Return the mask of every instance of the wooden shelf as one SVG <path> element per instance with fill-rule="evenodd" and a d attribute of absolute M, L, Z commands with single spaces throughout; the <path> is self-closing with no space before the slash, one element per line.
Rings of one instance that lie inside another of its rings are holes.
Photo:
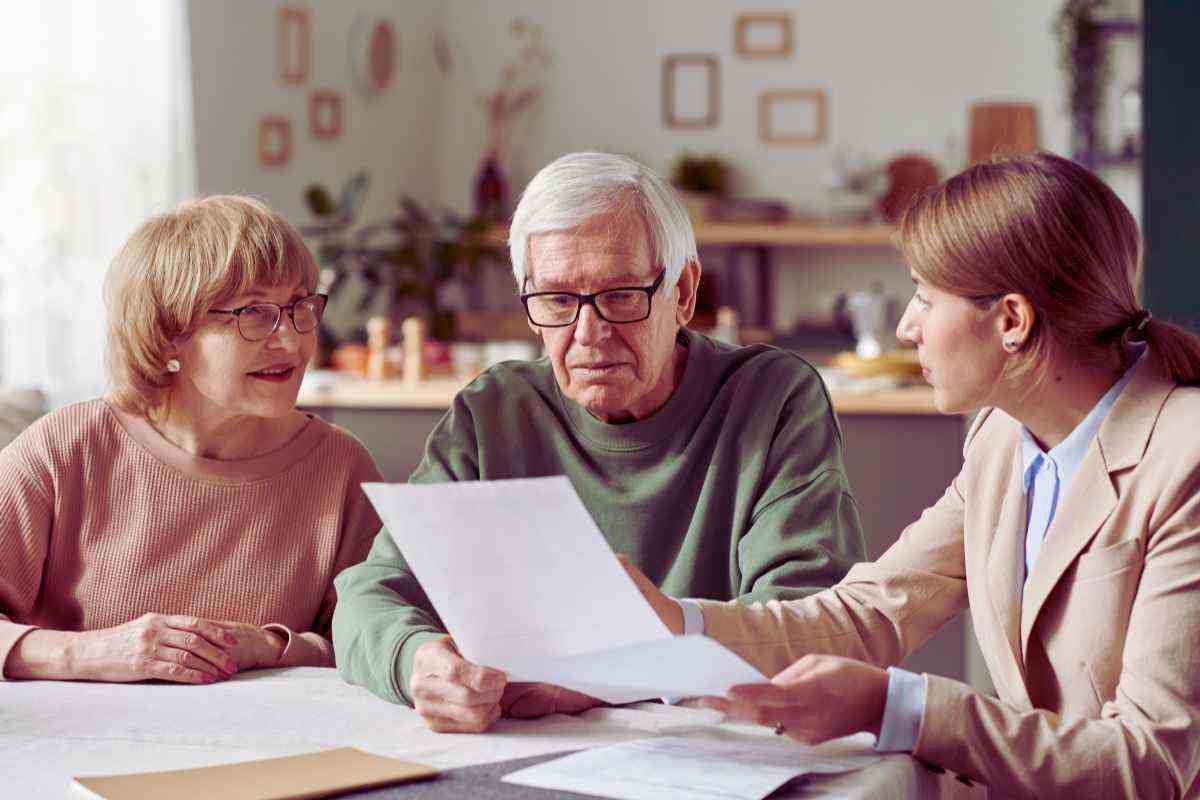
<path fill-rule="evenodd" d="M 839 224 L 800 220 L 793 220 L 777 223 L 759 223 L 706 221 L 697 223 L 695 228 L 698 245 L 739 245 L 752 246 L 895 247 L 896 228 L 885 224 Z"/>
<path fill-rule="evenodd" d="M 796 219 L 776 223 L 700 221 L 693 223 L 697 244 L 701 246 L 856 247 L 892 248 L 896 246 L 896 227 L 879 223 L 854 224 L 834 223 Z M 508 226 L 495 226 L 488 232 L 488 239 L 499 242 L 507 242 Z"/>

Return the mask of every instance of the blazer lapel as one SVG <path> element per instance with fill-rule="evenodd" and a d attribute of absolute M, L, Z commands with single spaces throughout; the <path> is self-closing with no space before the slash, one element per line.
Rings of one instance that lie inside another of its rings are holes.
<path fill-rule="evenodd" d="M 1020 653 L 1025 653 L 1037 617 L 1058 581 L 1112 513 L 1118 503 L 1118 496 L 1111 474 L 1134 467 L 1141 459 L 1162 407 L 1175 385 L 1164 377 L 1154 361 L 1148 358 L 1136 367 L 1137 371 L 1109 413 L 1080 465 L 1079 469 L 1047 533 L 1028 580 L 1022 603 Z"/>
<path fill-rule="evenodd" d="M 1009 646 L 1011 670 L 1005 677 L 1011 691 L 1019 695 L 1025 692 L 1024 668 L 1020 645 L 1021 591 L 1024 574 L 1024 539 L 1026 502 L 1022 484 L 1022 470 L 1019 457 L 1014 459 L 986 561 L 988 594 L 991 605 Z"/>

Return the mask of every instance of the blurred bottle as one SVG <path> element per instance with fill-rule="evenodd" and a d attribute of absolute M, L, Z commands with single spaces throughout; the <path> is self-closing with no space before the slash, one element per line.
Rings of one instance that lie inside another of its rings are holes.
<path fill-rule="evenodd" d="M 847 299 L 847 307 L 851 320 L 856 340 L 855 354 L 862 359 L 871 359 L 879 357 L 883 352 L 888 330 L 888 297 L 880 283 L 876 282 L 868 289 L 852 292 Z"/>
<path fill-rule="evenodd" d="M 475 193 L 475 215 L 494 220 L 506 220 L 506 187 L 503 173 L 500 167 L 497 155 L 493 152 L 489 152 L 485 156 L 476 178 Z"/>
<path fill-rule="evenodd" d="M 710 334 L 712 338 L 733 345 L 740 345 L 737 312 L 733 307 L 722 306 L 717 309 L 716 316 L 716 324 Z"/>
<path fill-rule="evenodd" d="M 393 377 L 392 366 L 388 358 L 388 349 L 390 345 L 391 333 L 391 323 L 386 317 L 371 317 L 366 324 L 368 336 L 368 343 L 367 376 L 373 380 L 385 380 Z"/>

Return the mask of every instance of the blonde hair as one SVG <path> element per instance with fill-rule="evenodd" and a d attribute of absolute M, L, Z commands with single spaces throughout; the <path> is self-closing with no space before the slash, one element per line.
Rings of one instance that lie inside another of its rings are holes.
<path fill-rule="evenodd" d="M 174 376 L 166 370 L 175 339 L 192 331 L 209 310 L 257 287 L 301 284 L 316 289 L 318 266 L 296 229 L 260 200 L 240 195 L 217 195 L 185 203 L 176 210 L 150 218 L 131 235 L 110 265 L 103 288 L 108 321 L 106 363 L 115 404 L 126 410 L 146 416 L 166 403 Z"/>
<path fill-rule="evenodd" d="M 1036 311 L 1034 325 L 1018 359 L 1012 359 L 1008 378 L 1027 379 L 1030 390 L 1045 379 L 1053 350 L 1098 367 L 1129 366 L 1132 357 L 1126 344 L 1131 338 L 1144 339 L 1163 370 L 1175 383 L 1200 384 L 1200 338 L 1183 328 L 1153 319 L 1139 303 L 1136 288 L 1141 268 L 1142 250 L 1138 226 L 1128 209 L 1104 182 L 1076 163 L 1049 153 L 1003 158 L 973 166 L 917 198 L 905 212 L 900 223 L 901 248 L 906 262 L 928 285 L 985 305 L 1010 292 L 1024 295 Z"/>

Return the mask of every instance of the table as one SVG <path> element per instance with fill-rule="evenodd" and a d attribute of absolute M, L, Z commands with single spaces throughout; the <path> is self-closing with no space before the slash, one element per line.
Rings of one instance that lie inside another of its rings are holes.
<path fill-rule="evenodd" d="M 100 684 L 46 681 L 0 682 L 0 794 L 9 799 L 76 797 L 68 788 L 71 776 L 186 768 L 289 755 L 346 746 L 447 769 L 524 758 L 664 734 L 723 738 L 753 736 L 800 748 L 799 744 L 775 738 L 765 728 L 725 723 L 715 711 L 647 702 L 626 707 L 593 709 L 576 716 L 557 715 L 537 720 L 502 720 L 484 735 L 440 734 L 429 731 L 413 710 L 382 701 L 363 689 L 345 684 L 332 668 L 295 668 L 251 672 L 212 687 L 165 684 Z M 908 756 L 894 754 L 855 774 L 815 777 L 786 797 L 898 798 L 903 797 L 982 797 L 980 788 L 969 789 L 946 775 L 935 774 Z"/>

